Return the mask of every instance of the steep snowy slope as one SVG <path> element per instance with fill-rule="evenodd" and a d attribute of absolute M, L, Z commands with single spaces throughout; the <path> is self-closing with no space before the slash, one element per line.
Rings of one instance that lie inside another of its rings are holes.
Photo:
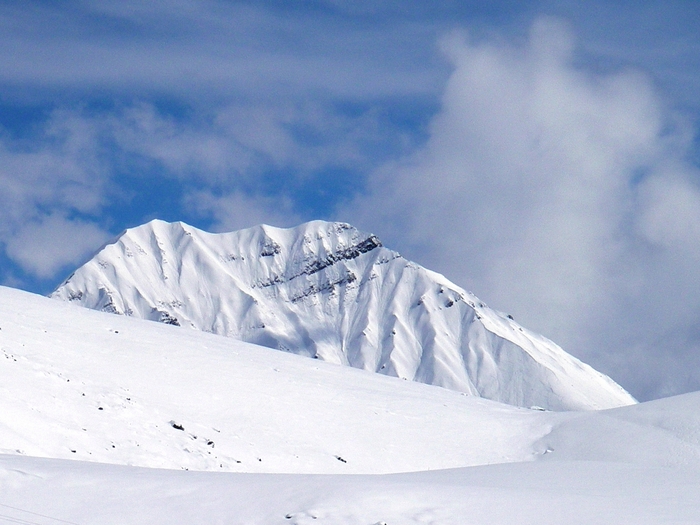
<path fill-rule="evenodd" d="M 476 298 L 442 277 L 402 258 L 399 254 L 383 247 L 375 236 L 362 233 L 347 224 L 314 221 L 289 230 L 262 226 L 225 234 L 210 234 L 181 223 L 154 222 L 126 231 L 66 280 L 51 296 L 90 308 L 193 328 L 331 362 L 447 388 L 518 406 L 539 406 L 554 410 L 600 409 L 635 403 L 633 398 L 610 379 L 570 356 L 550 341 L 527 330 L 508 317 L 488 308 Z"/>

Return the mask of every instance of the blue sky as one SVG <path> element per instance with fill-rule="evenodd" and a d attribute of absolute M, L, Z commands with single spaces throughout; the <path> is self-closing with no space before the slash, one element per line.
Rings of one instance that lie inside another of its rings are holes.
<path fill-rule="evenodd" d="M 347 221 L 379 235 L 388 246 L 446 276 L 611 376 L 642 400 L 700 388 L 700 139 L 700 6 L 695 2 L 381 2 L 244 2 L 164 0 L 152 2 L 0 2 L 0 228 L 0 283 L 46 294 L 99 246 L 124 229 L 157 218 L 182 221 L 217 232 L 265 222 L 286 227 L 315 218 Z"/>

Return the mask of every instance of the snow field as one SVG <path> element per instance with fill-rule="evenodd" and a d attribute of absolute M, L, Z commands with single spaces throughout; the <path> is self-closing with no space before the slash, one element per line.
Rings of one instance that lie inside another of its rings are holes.
<path fill-rule="evenodd" d="M 700 508 L 700 392 L 598 412 L 550 412 L 518 408 L 436 387 L 330 364 L 205 333 L 85 309 L 0 286 L 0 522 L 36 525 L 139 524 L 342 525 L 453 524 L 697 524 Z"/>
<path fill-rule="evenodd" d="M 531 462 L 391 475 L 305 475 L 249 474 L 174 471 L 0 455 L 0 521 L 5 515 L 25 523 L 47 525 L 66 520 L 73 524 L 194 525 L 202 523 L 236 525 L 431 525 L 502 525 L 516 523 L 520 525 L 646 525 L 698 523 L 700 503 L 700 471 L 672 469 L 606 462 Z"/>
<path fill-rule="evenodd" d="M 548 432 L 551 424 L 543 413 L 504 405 L 450 391 L 287 354 L 209 334 L 91 311 L 6 288 L 0 288 L 0 349 L 5 356 L 0 365 L 0 452 L 166 468 L 259 472 L 383 473 L 523 460 L 533 457 L 532 444 Z"/>

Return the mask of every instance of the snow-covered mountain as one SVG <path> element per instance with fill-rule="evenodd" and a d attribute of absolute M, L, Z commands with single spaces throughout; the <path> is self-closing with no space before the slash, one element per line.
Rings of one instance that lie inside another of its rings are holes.
<path fill-rule="evenodd" d="M 554 410 L 598 409 L 633 404 L 634 399 L 608 377 L 561 350 L 556 344 L 518 325 L 512 318 L 489 308 L 478 299 L 441 276 L 407 260 L 383 246 L 377 236 L 362 233 L 348 224 L 314 221 L 289 229 L 261 226 L 229 233 L 211 234 L 182 223 L 168 223 L 157 220 L 126 231 L 72 275 L 50 296 L 88 308 L 197 329 L 339 364 L 439 386 L 518 406 L 538 406 Z"/>

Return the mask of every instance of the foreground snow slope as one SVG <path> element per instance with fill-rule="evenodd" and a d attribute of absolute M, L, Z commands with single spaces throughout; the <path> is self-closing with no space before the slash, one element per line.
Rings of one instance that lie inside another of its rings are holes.
<path fill-rule="evenodd" d="M 203 524 L 250 525 L 406 525 L 410 524 L 477 525 L 628 525 L 697 524 L 700 505 L 700 471 L 657 468 L 615 463 L 585 462 L 521 463 L 438 471 L 376 476 L 242 474 L 171 471 L 19 457 L 0 456 L 0 519 L 16 523 L 56 524 L 55 518 L 79 525 L 98 523 L 102 525 L 199 525 Z"/>
<path fill-rule="evenodd" d="M 82 309 L 0 286 L 0 521 L 13 523 L 130 524 L 351 525 L 388 524 L 632 524 L 697 523 L 700 490 L 700 392 L 598 412 L 544 412 L 513 407 L 443 389 L 320 362 L 198 332 Z M 173 470 L 142 468 L 130 465 L 167 467 Z"/>
<path fill-rule="evenodd" d="M 541 412 L 513 407 L 443 389 L 313 360 L 205 333 L 92 311 L 0 286 L 0 452 L 166 468 L 258 472 L 377 473 L 440 468 L 529 459 L 536 453 L 531 446 L 551 429 L 548 418 Z"/>
<path fill-rule="evenodd" d="M 658 466 L 700 465 L 700 416 L 695 409 L 700 403 L 700 393 L 597 412 L 545 412 L 518 408 L 443 389 L 304 358 L 200 332 L 80 308 L 0 286 L 0 452 L 156 467 L 252 472 L 381 473 L 444 468 L 539 459 L 580 459 L 652 462 Z"/>
<path fill-rule="evenodd" d="M 479 299 L 438 275 L 410 262 L 383 246 L 376 236 L 362 233 L 347 224 L 314 221 L 289 230 L 262 226 L 225 234 L 210 234 L 184 224 L 154 221 L 127 231 L 77 271 L 53 293 L 52 297 L 94 309 L 194 328 L 340 364 L 443 387 L 518 406 L 539 406 L 554 410 L 598 409 L 633 404 L 635 400 L 613 381 L 568 354 L 552 342 L 521 327 L 509 317 L 485 306 Z"/>

